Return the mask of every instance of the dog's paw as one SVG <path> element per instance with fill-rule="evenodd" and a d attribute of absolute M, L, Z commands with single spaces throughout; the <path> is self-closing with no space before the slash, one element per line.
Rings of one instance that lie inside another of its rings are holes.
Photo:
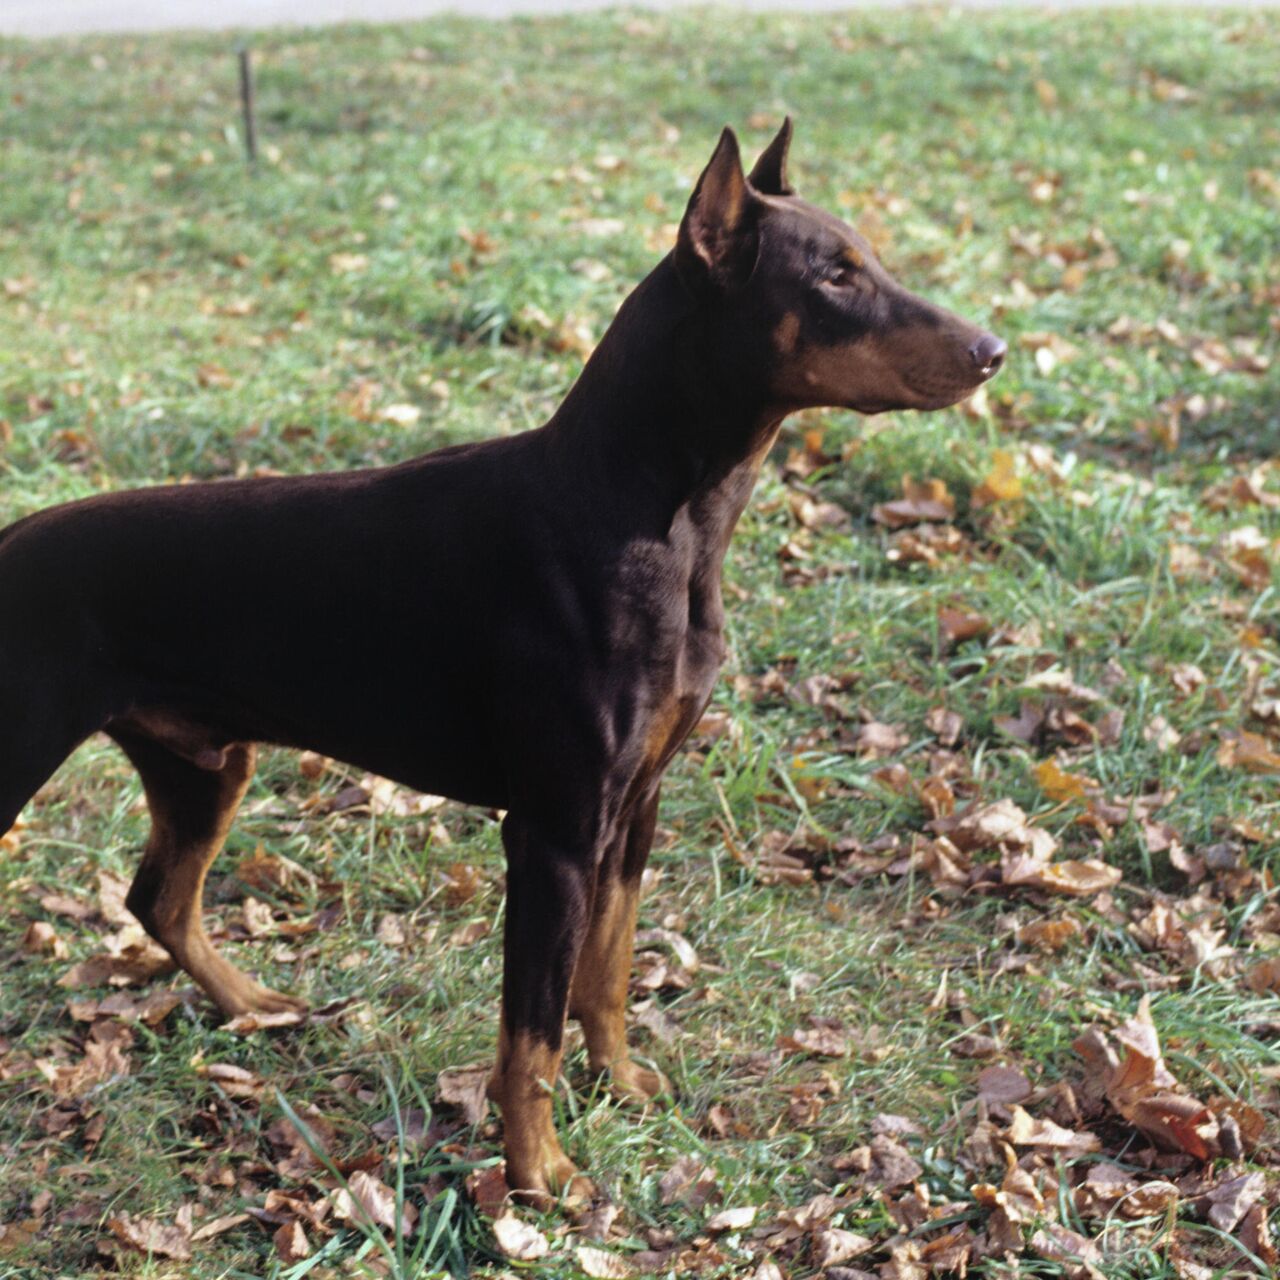
<path fill-rule="evenodd" d="M 613 1065 L 609 1072 L 609 1087 L 614 1096 L 623 1101 L 647 1104 L 662 1095 L 672 1095 L 672 1088 L 669 1080 L 662 1072 L 641 1066 L 631 1059 L 625 1059 Z"/>
<path fill-rule="evenodd" d="M 562 1150 L 546 1150 L 543 1159 L 534 1166 L 521 1169 L 508 1162 L 507 1181 L 514 1199 L 545 1213 L 560 1208 L 572 1214 L 585 1211 L 599 1194 L 596 1184 L 573 1163 Z"/>
<path fill-rule="evenodd" d="M 284 1019 L 300 1021 L 307 1015 L 309 1007 L 306 1001 L 274 990 L 248 978 L 230 988 L 212 994 L 219 1008 L 230 1020 L 255 1015 L 283 1020 L 276 1025 L 287 1025 Z"/>

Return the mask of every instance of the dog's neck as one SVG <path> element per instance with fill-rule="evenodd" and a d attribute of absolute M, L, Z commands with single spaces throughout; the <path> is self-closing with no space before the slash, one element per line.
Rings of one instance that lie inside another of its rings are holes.
<path fill-rule="evenodd" d="M 596 475 L 620 503 L 632 510 L 642 504 L 665 529 L 685 514 L 723 554 L 783 415 L 752 390 L 750 371 L 743 378 L 717 380 L 705 353 L 702 316 L 678 277 L 670 255 L 626 299 L 559 409 L 544 429 L 556 447 L 573 456 L 576 466 Z"/>

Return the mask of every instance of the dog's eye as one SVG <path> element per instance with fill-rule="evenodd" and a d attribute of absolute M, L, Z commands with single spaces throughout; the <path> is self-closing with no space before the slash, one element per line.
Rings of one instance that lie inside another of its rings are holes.
<path fill-rule="evenodd" d="M 847 262 L 841 261 L 833 264 L 829 269 L 823 283 L 838 287 L 849 287 L 855 285 L 859 278 L 859 271 L 855 266 Z"/>

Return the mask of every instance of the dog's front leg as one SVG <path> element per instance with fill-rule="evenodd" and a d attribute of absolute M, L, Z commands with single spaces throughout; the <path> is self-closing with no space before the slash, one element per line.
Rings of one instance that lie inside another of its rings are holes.
<path fill-rule="evenodd" d="M 626 1039 L 625 1017 L 641 879 L 653 840 L 658 806 L 658 787 L 637 805 L 632 820 L 600 869 L 592 905 L 591 920 L 572 983 L 569 1013 L 582 1023 L 591 1071 L 610 1074 L 613 1092 L 626 1099 L 643 1102 L 671 1089 L 662 1073 L 640 1066 L 631 1058 Z"/>
<path fill-rule="evenodd" d="M 502 1111 L 508 1184 L 525 1198 L 544 1207 L 562 1193 L 575 1202 L 594 1194 L 594 1187 L 565 1154 L 553 1127 L 553 1091 L 559 1074 L 569 987 L 587 930 L 591 884 L 596 870 L 596 850 L 591 847 L 572 848 L 543 834 L 536 825 L 512 813 L 503 822 L 503 837 L 508 861 L 502 1013 L 497 1060 L 488 1091 Z"/>

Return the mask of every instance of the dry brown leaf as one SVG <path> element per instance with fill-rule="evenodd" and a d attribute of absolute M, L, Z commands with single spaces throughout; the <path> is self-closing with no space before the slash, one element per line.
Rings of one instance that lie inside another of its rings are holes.
<path fill-rule="evenodd" d="M 791 1052 L 798 1052 L 827 1057 L 843 1057 L 849 1054 L 849 1045 L 847 1036 L 843 1030 L 830 1026 L 820 1025 L 809 1029 L 800 1028 L 789 1035 L 780 1036 L 777 1041 L 778 1047 Z"/>
<path fill-rule="evenodd" d="M 848 528 L 851 522 L 849 513 L 835 503 L 818 501 L 803 493 L 796 490 L 788 490 L 788 504 L 793 515 L 802 526 L 808 529 L 831 528 L 841 530 Z"/>
<path fill-rule="evenodd" d="M 196 1074 L 212 1081 L 224 1092 L 231 1097 L 244 1098 L 255 1098 L 260 1097 L 265 1086 L 263 1081 L 251 1071 L 236 1064 L 226 1063 L 210 1063 L 197 1066 Z"/>
<path fill-rule="evenodd" d="M 1133 1175 L 1112 1163 L 1101 1161 L 1088 1165 L 1084 1181 L 1077 1186 L 1073 1194 L 1075 1209 L 1084 1218 L 1106 1218 L 1116 1214 L 1126 1218 L 1138 1218 L 1163 1212 L 1181 1199 L 1177 1186 L 1162 1180 L 1141 1181 Z"/>
<path fill-rule="evenodd" d="M 1221 1231 L 1230 1233 L 1258 1201 L 1266 1189 L 1265 1175 L 1259 1171 L 1254 1171 L 1218 1184 L 1201 1199 L 1199 1205 L 1206 1213 L 1209 1221 Z"/>
<path fill-rule="evenodd" d="M 1238 1237 L 1245 1248 L 1264 1263 L 1274 1275 L 1280 1257 L 1272 1241 L 1270 1231 L 1268 1209 L 1266 1203 L 1256 1203 L 1248 1210 L 1239 1225 Z"/>
<path fill-rule="evenodd" d="M 579 1268 L 588 1276 L 601 1280 L 624 1280 L 635 1273 L 624 1257 L 593 1246 L 582 1245 L 577 1248 L 576 1257 Z"/>
<path fill-rule="evenodd" d="M 306 1137 L 287 1117 L 280 1117 L 269 1126 L 265 1134 L 275 1153 L 277 1170 L 285 1177 L 304 1180 L 323 1166 L 313 1153 Z M 330 1153 L 334 1146 L 335 1134 L 333 1126 L 315 1106 L 308 1105 L 299 1109 L 300 1118 L 311 1140 L 322 1152 Z"/>
<path fill-rule="evenodd" d="M 340 1187 L 332 1194 L 333 1211 L 336 1218 L 346 1221 L 365 1222 L 399 1231 L 405 1237 L 412 1235 L 417 1216 L 417 1208 L 407 1201 L 401 1206 L 401 1213 L 397 1217 L 395 1192 L 382 1181 L 362 1169 L 357 1169 L 350 1177 L 346 1187 Z"/>
<path fill-rule="evenodd" d="M 813 1233 L 813 1256 L 815 1264 L 824 1269 L 839 1265 L 874 1248 L 876 1242 L 870 1238 L 842 1228 L 825 1227 Z"/>
<path fill-rule="evenodd" d="M 278 1228 L 273 1236 L 273 1245 L 277 1255 L 285 1262 L 297 1262 L 309 1256 L 311 1248 L 301 1223 L 293 1219 Z"/>
<path fill-rule="evenodd" d="M 27 955 L 49 955 L 56 959 L 64 959 L 67 955 L 66 943 L 61 939 L 52 925 L 45 921 L 34 921 L 29 925 L 20 942 L 20 949 Z"/>
<path fill-rule="evenodd" d="M 546 1255 L 550 1248 L 548 1240 L 538 1229 L 516 1217 L 509 1209 L 493 1219 L 491 1224 L 498 1247 L 504 1256 L 516 1261 L 534 1261 Z"/>
<path fill-rule="evenodd" d="M 1217 754 L 1217 764 L 1224 768 L 1237 768 L 1250 772 L 1274 772 L 1280 769 L 1280 753 L 1275 752 L 1266 738 L 1246 730 L 1223 732 Z"/>
<path fill-rule="evenodd" d="M 944 643 L 949 647 L 986 634 L 991 630 L 991 624 L 985 616 L 949 606 L 941 606 L 937 613 L 939 633 Z"/>
<path fill-rule="evenodd" d="M 1015 1068 L 1004 1066 L 991 1066 L 983 1070 L 978 1076 L 978 1097 L 986 1103 L 1006 1105 L 1025 1101 L 1032 1094 L 1032 1085 L 1023 1072 Z"/>
<path fill-rule="evenodd" d="M 499 1161 L 496 1165 L 474 1170 L 467 1174 L 464 1184 L 469 1197 L 481 1213 L 490 1216 L 498 1216 L 506 1205 L 510 1190 L 505 1176 L 505 1162 Z"/>
<path fill-rule="evenodd" d="M 126 905 L 126 900 L 130 885 L 129 880 L 106 869 L 99 869 L 96 875 L 98 890 L 98 912 L 106 922 L 117 927 L 139 924 Z"/>
<path fill-rule="evenodd" d="M 754 1223 L 757 1213 L 757 1206 L 743 1206 L 721 1210 L 705 1222 L 705 1229 L 716 1233 L 746 1229 Z"/>
<path fill-rule="evenodd" d="M 859 1147 L 833 1161 L 833 1166 L 837 1171 L 860 1174 L 859 1183 L 892 1191 L 912 1183 L 921 1176 L 922 1167 L 903 1146 L 887 1135 L 875 1135 L 870 1145 Z"/>
<path fill-rule="evenodd" d="M 1097 1243 L 1087 1237 L 1055 1223 L 1049 1223 L 1037 1230 L 1032 1237 L 1031 1248 L 1042 1257 L 1054 1261 L 1071 1264 L 1079 1262 L 1091 1267 L 1104 1261 L 1103 1253 Z M 1094 1276 L 1100 1274 L 1094 1271 L 1085 1273 Z"/>
<path fill-rule="evenodd" d="M 996 450 L 993 457 L 991 470 L 979 485 L 974 489 L 971 500 L 973 507 L 979 508 L 1001 502 L 1011 501 L 1021 497 L 1023 492 L 1022 482 L 1017 475 L 1013 456 L 1006 451 Z"/>
<path fill-rule="evenodd" d="M 1219 1122 L 1206 1105 L 1186 1094 L 1175 1092 L 1178 1083 L 1163 1062 L 1148 1000 L 1144 995 L 1136 1014 L 1111 1034 L 1127 1050 L 1123 1061 L 1116 1055 L 1105 1035 L 1094 1027 L 1076 1040 L 1074 1047 L 1089 1065 L 1091 1074 L 1115 1110 L 1165 1151 L 1181 1151 L 1203 1161 L 1220 1152 Z"/>
<path fill-rule="evenodd" d="M 942 480 L 933 478 L 917 485 L 910 476 L 904 476 L 902 482 L 903 498 L 876 505 L 872 510 L 872 519 L 891 528 L 899 528 L 924 522 L 944 522 L 950 520 L 955 511 L 955 501 Z"/>
<path fill-rule="evenodd" d="M 1058 951 L 1073 939 L 1081 936 L 1082 931 L 1078 922 L 1071 918 L 1052 920 L 1047 919 L 1033 922 L 1019 928 L 1016 935 L 1019 943 L 1052 952 Z"/>
<path fill-rule="evenodd" d="M 955 745 L 964 727 L 963 719 L 959 714 L 942 706 L 935 706 L 928 711 L 925 717 L 925 727 L 937 737 L 940 745 L 949 749 Z"/>
<path fill-rule="evenodd" d="M 1063 1150 L 1069 1156 L 1100 1150 L 1101 1144 L 1099 1137 L 1091 1133 L 1069 1130 L 1044 1117 L 1034 1118 L 1020 1106 L 1011 1106 L 1011 1120 L 1007 1135 L 1009 1142 L 1016 1146 L 1028 1146 Z"/>
<path fill-rule="evenodd" d="M 1022 863 L 1012 863 L 1007 870 L 1002 867 L 1003 883 L 1028 886 L 1075 896 L 1090 896 L 1114 887 L 1122 878 L 1121 870 L 1095 859 L 1081 860 L 1065 860 L 1045 865 L 1029 865 Z"/>
<path fill-rule="evenodd" d="M 239 1226 L 246 1222 L 251 1220 L 251 1214 L 243 1212 L 223 1215 L 202 1221 L 200 1226 L 191 1233 L 191 1242 L 195 1243 L 215 1237 Z"/>
<path fill-rule="evenodd" d="M 276 1029 L 299 1025 L 308 1019 L 308 1011 L 303 1008 L 295 1009 L 290 1008 L 272 1011 L 248 1011 L 237 1015 L 222 1025 L 222 1029 L 237 1035 L 248 1035 L 260 1030 Z"/>
<path fill-rule="evenodd" d="M 106 1226 L 120 1242 L 138 1252 L 172 1259 L 176 1261 L 187 1261 L 191 1259 L 191 1239 L 190 1206 L 186 1206 L 186 1221 L 165 1224 L 153 1219 L 137 1218 L 125 1212 L 108 1220 Z"/>
<path fill-rule="evenodd" d="M 128 925 L 103 940 L 107 950 L 76 965 L 58 980 L 58 985 L 65 987 L 98 986 L 104 985 L 127 986 L 147 982 L 176 968 L 170 954 L 147 936 L 139 925 Z"/>
<path fill-rule="evenodd" d="M 707 1203 L 717 1192 L 714 1172 L 694 1155 L 686 1155 L 678 1158 L 659 1181 L 660 1201 L 665 1207 L 683 1200 L 695 1209 Z"/>
<path fill-rule="evenodd" d="M 83 1057 L 74 1063 L 60 1063 L 50 1059 L 37 1059 L 34 1065 L 45 1078 L 54 1094 L 61 1098 L 79 1097 L 109 1080 L 130 1074 L 131 1066 L 128 1050 L 134 1040 L 132 1032 L 121 1024 L 103 1021 L 93 1024 L 85 1044 Z"/>
<path fill-rule="evenodd" d="M 909 744 L 910 737 L 904 726 L 871 720 L 861 725 L 854 735 L 854 741 L 858 752 L 863 758 L 874 759 L 884 758 L 901 750 Z"/>
<path fill-rule="evenodd" d="M 1063 771 L 1055 759 L 1048 759 L 1036 765 L 1034 771 L 1037 782 L 1041 789 L 1048 798 L 1056 803 L 1074 800 L 1085 800 L 1089 791 L 1096 788 L 1096 783 L 1084 776 Z"/>
<path fill-rule="evenodd" d="M 483 1121 L 488 1111 L 487 1085 L 492 1069 L 480 1063 L 442 1070 L 437 1079 L 437 1087 L 441 1101 L 460 1107 L 468 1124 L 477 1125 Z"/>
<path fill-rule="evenodd" d="M 483 919 L 479 919 L 460 926 L 449 936 L 448 945 L 454 948 L 465 948 L 473 945 L 489 933 L 491 928 L 490 921 Z"/>

